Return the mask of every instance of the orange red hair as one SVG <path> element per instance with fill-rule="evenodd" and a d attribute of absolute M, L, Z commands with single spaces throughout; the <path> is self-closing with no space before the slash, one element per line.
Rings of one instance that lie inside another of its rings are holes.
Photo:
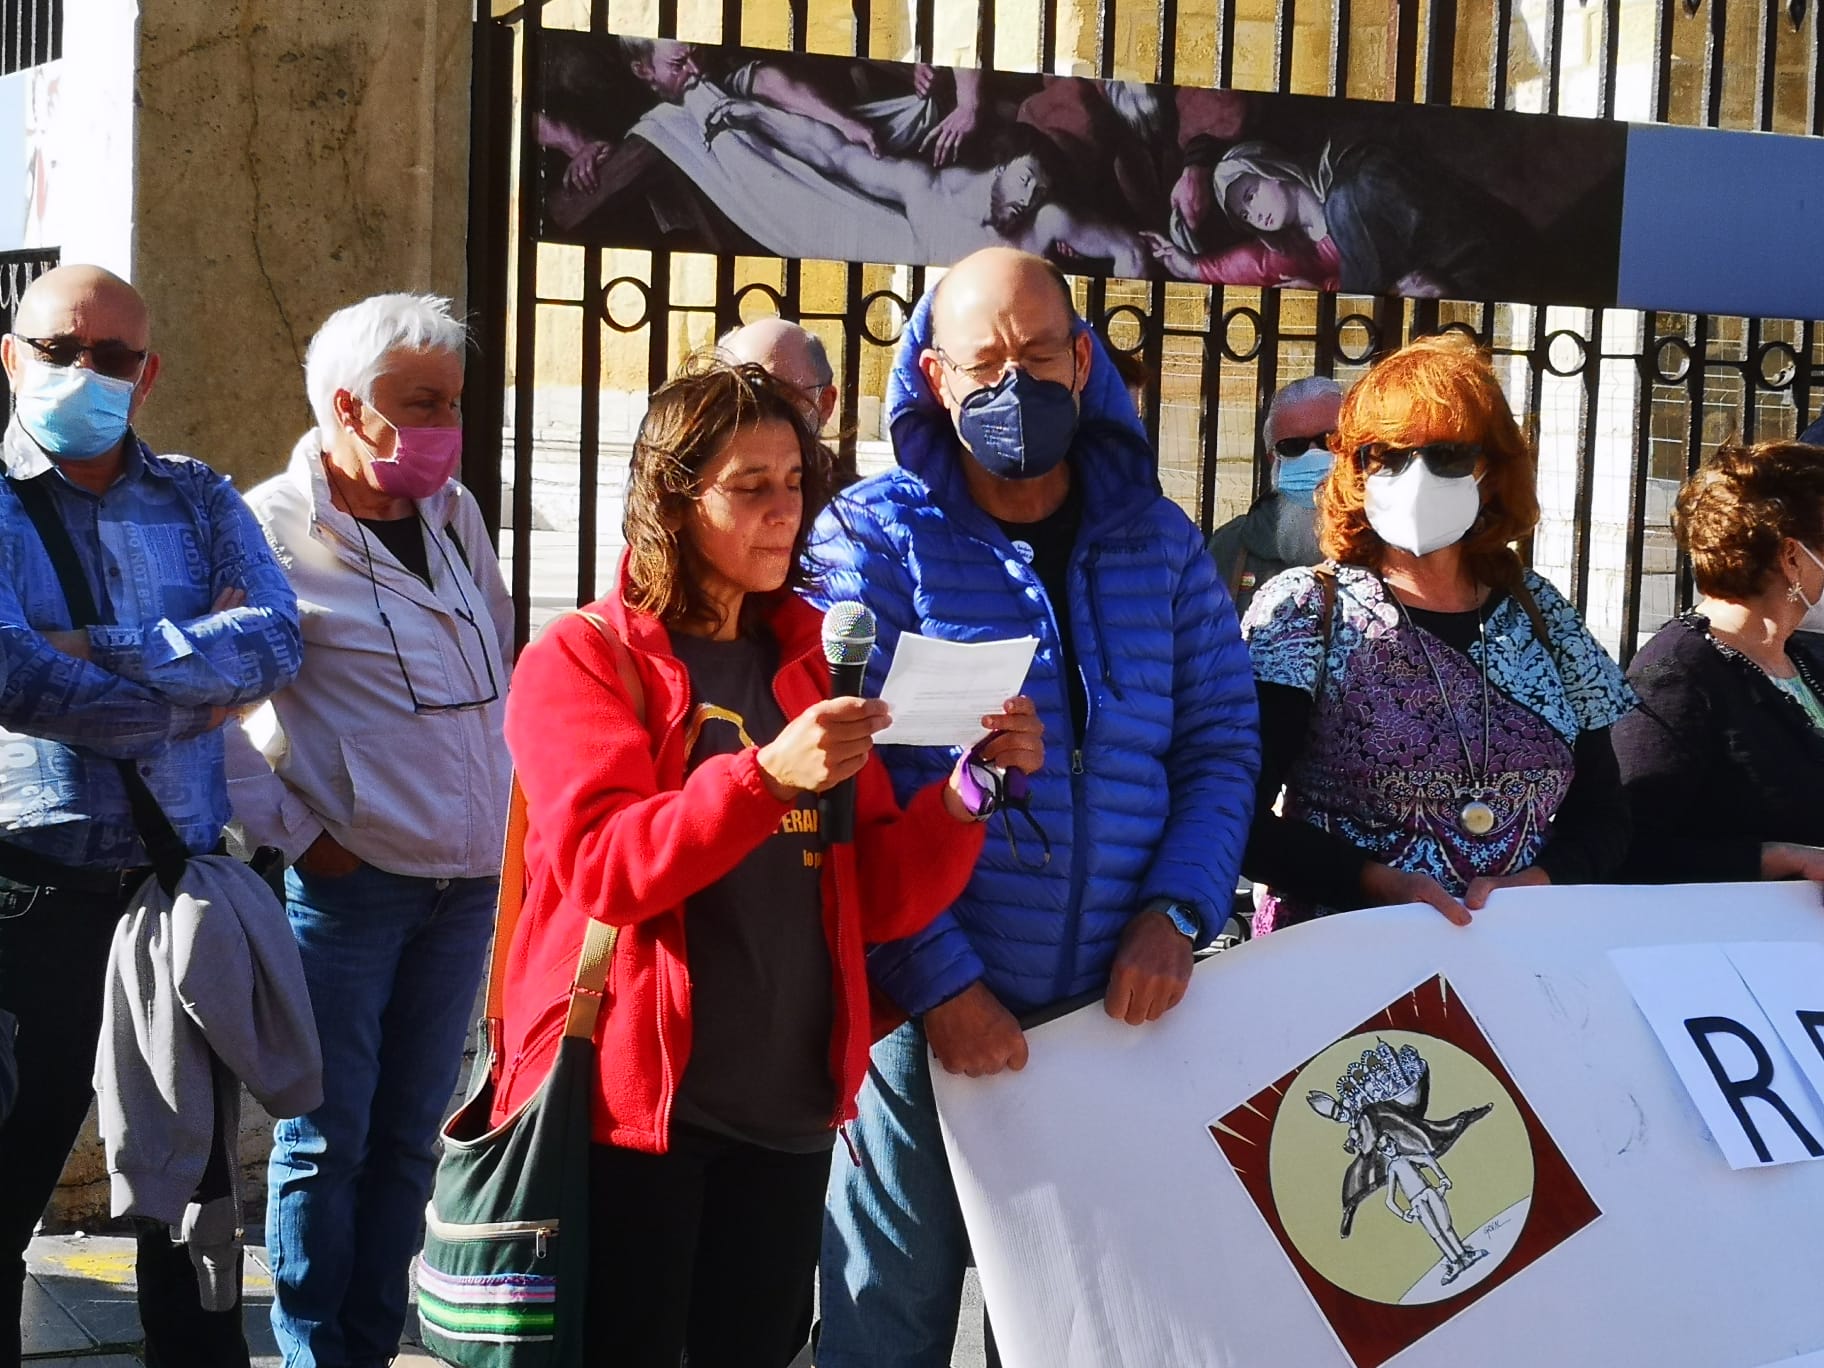
<path fill-rule="evenodd" d="M 1337 458 L 1318 498 L 1318 536 L 1324 554 L 1340 562 L 1378 570 L 1386 547 L 1367 521 L 1364 504 L 1366 475 L 1356 453 L 1363 446 L 1408 449 L 1435 442 L 1472 443 L 1481 446 L 1481 512 L 1464 541 L 1469 570 L 1482 583 L 1511 588 L 1518 582 L 1521 565 L 1511 545 L 1530 533 L 1539 522 L 1535 455 L 1520 431 L 1486 353 L 1462 333 L 1453 332 L 1420 338 L 1381 359 L 1346 395 L 1331 446 Z"/>

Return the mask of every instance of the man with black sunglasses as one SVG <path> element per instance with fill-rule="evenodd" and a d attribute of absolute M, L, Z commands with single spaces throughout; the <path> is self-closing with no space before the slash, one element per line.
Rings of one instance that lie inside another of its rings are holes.
<path fill-rule="evenodd" d="M 1244 513 L 1224 524 L 1210 537 L 1210 551 L 1240 611 L 1244 613 L 1258 587 L 1290 567 L 1315 565 L 1324 559 L 1316 538 L 1315 495 L 1332 462 L 1327 443 L 1336 425 L 1344 391 L 1336 381 L 1313 375 L 1290 383 L 1275 393 L 1264 422 L 1263 433 L 1272 461 L 1272 487 Z"/>
<path fill-rule="evenodd" d="M 231 711 L 278 690 L 296 675 L 302 653 L 296 599 L 250 512 L 227 480 L 196 460 L 156 455 L 129 428 L 160 372 L 144 302 L 132 286 L 98 267 L 70 265 L 46 273 L 25 292 L 0 355 L 18 404 L 0 447 L 0 744 L 0 1012 L 17 1016 L 17 1110 L 0 1133 L 0 1368 L 17 1368 L 25 1250 L 89 1108 L 115 926 L 146 877 L 162 832 L 145 815 L 149 803 L 191 856 L 215 850 L 229 814 L 221 726 Z M 238 1308 L 204 1312 L 190 1255 L 161 1221 L 141 1233 L 136 1275 L 149 1364 L 242 1368 L 249 1360 Z"/>

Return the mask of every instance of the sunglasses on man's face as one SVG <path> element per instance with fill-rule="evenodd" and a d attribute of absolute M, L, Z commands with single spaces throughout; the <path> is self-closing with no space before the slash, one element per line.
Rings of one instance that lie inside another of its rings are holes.
<path fill-rule="evenodd" d="M 1289 436 L 1276 440 L 1273 445 L 1274 453 L 1281 459 L 1290 460 L 1306 454 L 1309 450 L 1326 448 L 1332 434 L 1328 432 L 1304 436 Z"/>
<path fill-rule="evenodd" d="M 87 344 L 70 335 L 46 338 L 20 337 L 44 363 L 60 368 L 71 368 L 86 352 L 96 372 L 117 379 L 136 379 L 149 351 L 143 349 L 135 349 L 120 341 L 112 339 L 93 344 Z"/>
<path fill-rule="evenodd" d="M 1387 473 L 1397 475 L 1405 471 L 1415 458 L 1421 460 L 1436 477 L 1446 479 L 1473 476 L 1484 452 L 1478 444 L 1437 442 L 1410 448 L 1396 448 L 1373 444 L 1364 445 L 1356 449 L 1357 460 L 1365 474 Z"/>

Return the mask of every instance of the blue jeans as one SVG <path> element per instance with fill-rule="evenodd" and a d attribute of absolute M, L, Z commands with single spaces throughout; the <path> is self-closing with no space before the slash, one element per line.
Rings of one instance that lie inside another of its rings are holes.
<path fill-rule="evenodd" d="M 820 1330 L 817 1368 L 948 1368 L 956 1336 L 962 1288 L 971 1253 L 936 1115 L 925 1036 L 916 1024 L 908 1023 L 875 1045 L 851 1134 L 859 1164 L 838 1144 L 828 1189 L 820 1267 Z"/>
<path fill-rule="evenodd" d="M 434 1171 L 434 1137 L 452 1096 L 492 929 L 497 887 L 494 879 L 441 880 L 395 875 L 364 864 L 347 876 L 327 877 L 287 871 L 287 912 L 299 946 L 323 1046 L 325 1101 L 306 1117 L 278 1122 L 269 1169 L 267 1240 L 275 1288 L 271 1319 L 285 1368 L 383 1368 L 397 1352 L 408 1305 L 408 1266 L 416 1248 Z"/>

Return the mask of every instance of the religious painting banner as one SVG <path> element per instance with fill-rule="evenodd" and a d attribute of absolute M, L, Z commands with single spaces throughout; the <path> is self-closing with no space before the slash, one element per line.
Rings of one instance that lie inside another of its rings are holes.
<path fill-rule="evenodd" d="M 1824 314 L 1824 138 L 1656 125 L 1629 125 L 1618 302 L 1627 307 L 1758 317 L 1811 319 Z"/>
<path fill-rule="evenodd" d="M 981 247 L 1006 243 L 1044 254 L 1072 273 L 1381 294 L 1584 304 L 1615 302 L 1628 127 L 1614 122 L 979 70 L 551 30 L 544 31 L 536 120 L 541 157 L 541 238 L 565 243 L 944 266 Z"/>
<path fill-rule="evenodd" d="M 1824 944 L 1824 914 L 1812 885 L 1546 889 L 1506 890 L 1464 930 L 1421 907 L 1355 912 L 1279 932 L 1202 962 L 1181 1005 L 1155 1025 L 1131 1029 L 1090 1006 L 1031 1029 L 1026 1070 L 982 1080 L 933 1073 L 951 1163 L 1003 1359 L 1010 1368 L 1364 1368 L 1531 1367 L 1540 1363 L 1768 1364 L 1824 1350 L 1816 1306 L 1816 1212 L 1824 1208 L 1824 1164 L 1791 1163 L 1734 1171 L 1662 1044 L 1611 952 L 1714 945 L 1717 961 L 1736 965 L 1767 1016 L 1812 1011 L 1811 991 L 1766 974 L 1743 945 L 1768 942 L 1793 957 Z M 1753 1065 L 1721 1050 L 1722 1086 L 1754 1090 Z M 1727 1316 L 1669 1315 L 1692 1304 L 1734 1308 Z M 1651 954 L 1618 957 L 1655 983 Z M 1809 1084 L 1782 1076 L 1774 1085 L 1800 1097 Z"/>

